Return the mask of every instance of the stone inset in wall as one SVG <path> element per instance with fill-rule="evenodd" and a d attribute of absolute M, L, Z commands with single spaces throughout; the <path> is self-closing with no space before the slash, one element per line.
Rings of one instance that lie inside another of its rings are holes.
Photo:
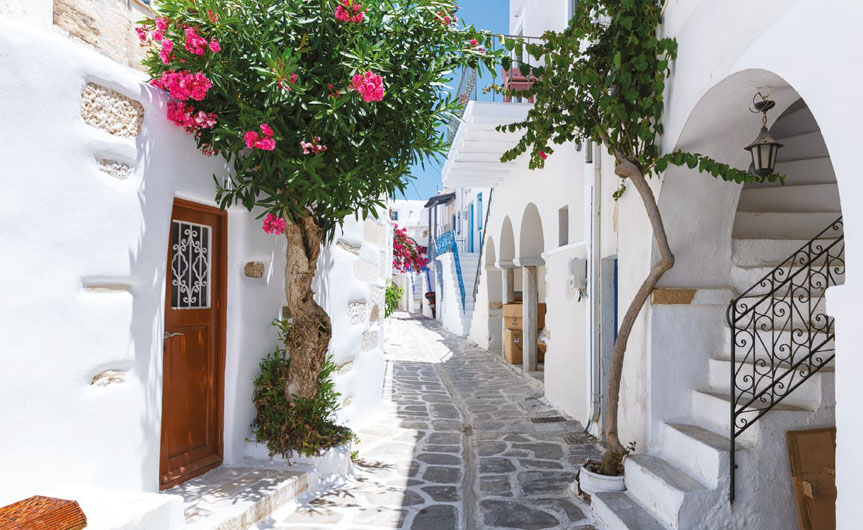
<path fill-rule="evenodd" d="M 367 330 L 362 336 L 361 351 L 365 352 L 373 350 L 378 347 L 378 337 L 379 335 L 377 330 Z"/>
<path fill-rule="evenodd" d="M 354 263 L 354 275 L 357 280 L 368 282 L 375 282 L 378 278 L 378 269 L 377 265 L 363 260 L 359 260 Z"/>
<path fill-rule="evenodd" d="M 370 322 L 375 323 L 375 322 L 379 322 L 381 319 L 381 315 L 380 306 L 377 304 L 373 304 L 371 313 Z"/>
<path fill-rule="evenodd" d="M 651 303 L 655 305 L 666 304 L 674 305 L 687 304 L 691 304 L 694 299 L 698 289 L 664 288 L 655 288 L 651 294 Z"/>
<path fill-rule="evenodd" d="M 106 370 L 95 375 L 91 378 L 90 385 L 104 387 L 112 384 L 125 382 L 126 378 L 126 372 L 118 370 Z"/>
<path fill-rule="evenodd" d="M 349 372 L 353 367 L 354 362 L 352 361 L 354 360 L 349 360 L 341 363 L 337 366 L 336 371 L 336 372 L 341 374 Z"/>
<path fill-rule="evenodd" d="M 109 175 L 120 180 L 125 180 L 131 176 L 132 170 L 130 166 L 122 162 L 112 160 L 102 159 L 99 163 L 99 169 Z"/>
<path fill-rule="evenodd" d="M 367 302 L 363 300 L 364 301 L 356 301 L 348 303 L 348 316 L 350 324 L 363 324 L 366 320 L 366 314 Z"/>
<path fill-rule="evenodd" d="M 259 279 L 264 277 L 266 269 L 264 264 L 260 262 L 247 262 L 244 267 L 244 274 L 246 277 Z"/>
<path fill-rule="evenodd" d="M 140 134 L 144 113 L 143 107 L 140 103 L 125 96 L 111 89 L 89 82 L 82 91 L 81 106 L 81 115 L 85 123 L 117 136 L 133 138 Z"/>
<path fill-rule="evenodd" d="M 137 21 L 154 15 L 151 9 L 138 0 L 53 0 L 52 15 L 54 25 L 67 32 L 72 38 L 83 42 L 119 63 L 142 70 L 141 60 L 146 52 L 146 47 L 142 47 L 133 29 Z"/>
<path fill-rule="evenodd" d="M 386 248 L 387 230 L 387 226 L 378 222 L 378 221 L 372 218 L 369 218 L 364 221 L 364 238 L 366 242 L 373 244 L 381 248 Z"/>
<path fill-rule="evenodd" d="M 340 248 L 354 255 L 359 255 L 360 247 L 352 244 L 342 239 L 337 241 L 336 245 Z"/>

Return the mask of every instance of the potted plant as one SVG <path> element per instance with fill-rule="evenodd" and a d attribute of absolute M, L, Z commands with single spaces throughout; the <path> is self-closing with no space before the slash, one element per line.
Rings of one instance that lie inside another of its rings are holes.
<path fill-rule="evenodd" d="M 614 451 L 612 455 L 613 474 L 604 474 L 602 468 L 603 461 L 590 460 L 584 463 L 580 469 L 577 485 L 579 493 L 586 494 L 590 496 L 600 492 L 625 491 L 624 476 L 624 461 L 627 455 L 634 452 L 636 443 L 631 441 L 629 446 L 622 451 Z"/>
<path fill-rule="evenodd" d="M 665 83 L 677 51 L 677 42 L 670 38 L 657 38 L 662 20 L 662 0 L 585 0 L 577 3 L 576 12 L 564 32 L 545 32 L 539 43 L 510 38 L 504 40 L 505 48 L 518 58 L 530 56 L 542 65 L 534 65 L 505 56 L 502 65 L 507 71 L 516 63 L 525 77 L 532 71 L 537 80 L 525 90 L 515 91 L 495 86 L 503 94 L 532 98 L 535 102 L 524 121 L 499 127 L 502 132 L 526 131 L 518 143 L 501 157 L 502 162 L 512 161 L 524 153 L 530 153 L 529 168 L 540 169 L 554 152 L 553 146 L 571 142 L 600 144 L 614 159 L 614 173 L 622 180 L 613 198 L 618 199 L 630 183 L 636 190 L 648 217 L 659 256 L 633 297 L 620 323 L 608 374 L 608 392 L 604 426 L 606 449 L 601 462 L 588 465 L 581 475 L 588 481 L 604 475 L 602 482 L 620 485 L 622 479 L 604 480 L 608 477 L 620 477 L 623 472 L 623 459 L 628 452 L 619 439 L 618 414 L 623 363 L 630 334 L 642 307 L 662 277 L 674 265 L 674 256 L 670 248 L 657 200 L 647 178 L 660 176 L 669 165 L 684 166 L 735 183 L 774 181 L 781 179 L 778 175 L 758 176 L 716 161 L 705 155 L 678 151 L 661 155 L 658 142 L 663 132 L 662 119 Z M 587 488 L 598 487 L 598 480 Z"/>

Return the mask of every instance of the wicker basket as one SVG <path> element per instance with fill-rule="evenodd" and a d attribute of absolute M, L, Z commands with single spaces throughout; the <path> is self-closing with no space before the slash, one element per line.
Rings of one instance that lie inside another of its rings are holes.
<path fill-rule="evenodd" d="M 0 530 L 80 530 L 87 526 L 86 517 L 77 502 L 41 496 L 34 496 L 0 508 Z"/>

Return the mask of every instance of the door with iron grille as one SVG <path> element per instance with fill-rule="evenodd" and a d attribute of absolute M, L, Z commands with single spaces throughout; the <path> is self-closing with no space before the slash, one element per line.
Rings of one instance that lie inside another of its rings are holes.
<path fill-rule="evenodd" d="M 226 248 L 226 213 L 217 209 L 177 198 L 174 204 L 170 230 L 166 282 L 163 368 L 162 419 L 160 465 L 160 488 L 168 488 L 221 465 L 223 451 L 222 434 L 223 412 L 224 330 Z"/>

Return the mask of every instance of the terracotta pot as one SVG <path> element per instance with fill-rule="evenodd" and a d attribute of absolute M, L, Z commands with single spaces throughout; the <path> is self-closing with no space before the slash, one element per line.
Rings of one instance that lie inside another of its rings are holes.
<path fill-rule="evenodd" d="M 616 492 L 625 491 L 624 476 L 612 476 L 604 475 L 591 471 L 586 467 L 591 461 L 582 466 L 579 475 L 579 486 L 582 491 L 590 495 L 600 492 Z"/>

